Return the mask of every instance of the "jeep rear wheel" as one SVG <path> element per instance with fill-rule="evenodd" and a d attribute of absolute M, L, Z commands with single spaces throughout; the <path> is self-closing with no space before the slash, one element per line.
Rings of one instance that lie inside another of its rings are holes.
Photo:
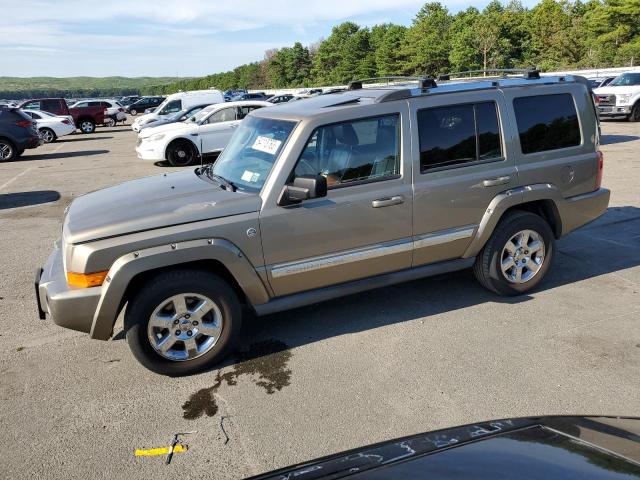
<path fill-rule="evenodd" d="M 502 295 L 518 295 L 530 290 L 540 282 L 550 267 L 555 251 L 555 239 L 549 224 L 541 217 L 532 213 L 521 211 L 515 211 L 507 214 L 499 223 L 488 242 L 477 257 L 474 267 L 474 272 L 479 282 L 486 288 Z"/>
<path fill-rule="evenodd" d="M 136 359 L 149 370 L 165 375 L 176 376 L 193 374 L 214 366 L 232 349 L 239 333 L 241 322 L 241 308 L 235 292 L 227 283 L 215 275 L 201 270 L 180 270 L 162 273 L 146 284 L 129 304 L 125 314 L 125 327 L 127 341 Z"/>

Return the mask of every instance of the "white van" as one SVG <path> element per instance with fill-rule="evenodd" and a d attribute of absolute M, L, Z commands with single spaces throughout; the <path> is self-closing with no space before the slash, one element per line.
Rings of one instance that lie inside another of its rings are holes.
<path fill-rule="evenodd" d="M 197 105 L 207 105 L 221 103 L 225 102 L 221 91 L 214 89 L 208 90 L 199 90 L 183 92 L 179 92 L 168 96 L 152 113 L 146 114 L 139 117 L 132 123 L 132 129 L 137 132 L 140 130 L 141 126 L 159 117 L 170 115 Z"/>

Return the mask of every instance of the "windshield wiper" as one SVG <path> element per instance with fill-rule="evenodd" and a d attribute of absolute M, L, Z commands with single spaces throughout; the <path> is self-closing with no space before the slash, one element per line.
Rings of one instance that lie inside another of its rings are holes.
<path fill-rule="evenodd" d="M 211 179 L 218 182 L 223 189 L 234 192 L 237 190 L 237 186 L 232 182 L 221 176 L 213 173 L 213 164 L 208 164 L 200 171 L 207 175 Z"/>

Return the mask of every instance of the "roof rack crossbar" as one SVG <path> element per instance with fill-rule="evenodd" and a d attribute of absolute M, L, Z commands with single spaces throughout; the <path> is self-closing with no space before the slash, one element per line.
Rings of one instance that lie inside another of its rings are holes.
<path fill-rule="evenodd" d="M 487 77 L 487 73 L 499 74 L 491 76 L 507 77 L 510 74 L 522 74 L 525 79 L 540 79 L 540 71 L 534 68 L 530 68 L 528 69 L 487 69 L 471 70 L 447 73 L 439 76 L 438 79 L 442 81 L 451 79 L 451 77 L 458 77 L 466 75 L 475 75 L 480 74 Z"/>
<path fill-rule="evenodd" d="M 438 87 L 434 79 L 429 77 L 407 76 L 385 76 L 381 77 L 375 77 L 355 80 L 349 83 L 348 90 L 357 90 L 362 89 L 365 82 L 380 81 L 387 81 L 388 84 L 392 81 L 404 80 L 405 81 L 417 81 L 421 89 L 433 88 Z"/>

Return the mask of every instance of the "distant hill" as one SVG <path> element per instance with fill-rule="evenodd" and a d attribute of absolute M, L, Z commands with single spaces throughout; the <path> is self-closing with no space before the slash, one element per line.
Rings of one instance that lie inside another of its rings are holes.
<path fill-rule="evenodd" d="M 181 77 L 123 77 L 119 76 L 109 77 L 70 77 L 66 78 L 54 77 L 6 77 L 0 76 L 0 99 L 19 99 L 52 96 L 72 97 L 113 96 L 138 94 L 147 89 L 176 82 L 185 79 Z"/>

